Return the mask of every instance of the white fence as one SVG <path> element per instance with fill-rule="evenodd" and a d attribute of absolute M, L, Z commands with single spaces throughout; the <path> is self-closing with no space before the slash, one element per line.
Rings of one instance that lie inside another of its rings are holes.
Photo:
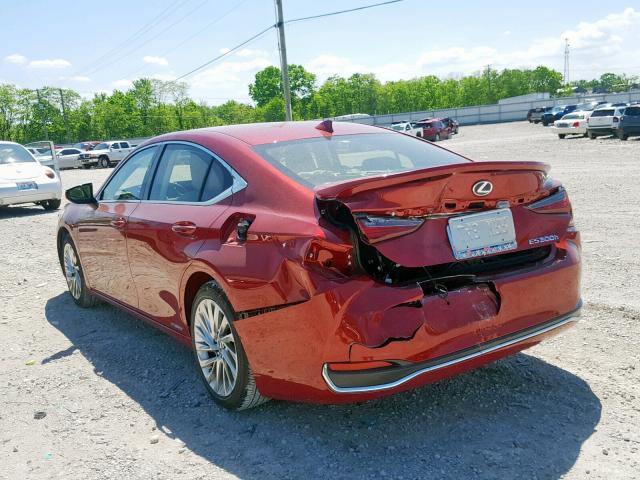
<path fill-rule="evenodd" d="M 527 113 L 531 108 L 582 103 L 590 101 L 604 101 L 614 103 L 640 100 L 640 91 L 611 94 L 586 94 L 577 96 L 558 98 L 554 98 L 515 103 L 476 106 L 456 108 L 378 115 L 350 120 L 344 120 L 363 124 L 387 126 L 394 122 L 409 121 L 415 121 L 429 117 L 453 117 L 462 125 L 489 123 L 495 123 L 525 120 Z"/>

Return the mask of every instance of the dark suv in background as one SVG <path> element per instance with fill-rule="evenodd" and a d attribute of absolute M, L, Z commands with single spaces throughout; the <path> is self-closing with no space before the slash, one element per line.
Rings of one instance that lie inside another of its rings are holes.
<path fill-rule="evenodd" d="M 640 105 L 631 105 L 625 109 L 622 116 L 620 117 L 616 131 L 618 138 L 622 140 L 627 140 L 631 136 L 640 136 Z"/>
<path fill-rule="evenodd" d="M 547 111 L 551 109 L 551 107 L 536 107 L 538 108 L 533 108 L 528 111 L 527 116 L 527 120 L 531 123 L 536 123 L 536 124 L 540 122 L 543 114 Z"/>
<path fill-rule="evenodd" d="M 550 110 L 545 112 L 541 117 L 541 121 L 544 126 L 547 126 L 554 123 L 556 120 L 560 120 L 563 116 L 576 110 L 577 105 L 560 105 L 551 108 Z"/>

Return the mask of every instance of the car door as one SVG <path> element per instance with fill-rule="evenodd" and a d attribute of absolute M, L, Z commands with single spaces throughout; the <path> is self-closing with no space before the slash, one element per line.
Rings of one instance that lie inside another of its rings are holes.
<path fill-rule="evenodd" d="M 139 297 L 139 308 L 160 323 L 175 331 L 187 334 L 187 326 L 182 320 L 180 305 L 180 283 L 183 273 L 205 240 L 219 240 L 223 213 L 228 209 L 231 203 L 235 174 L 224 162 L 209 151 L 196 145 L 183 143 L 167 143 L 159 159 L 147 197 L 129 218 L 127 234 L 127 247 L 132 273 Z"/>
<path fill-rule="evenodd" d="M 139 205 L 150 174 L 154 157 L 159 148 L 155 146 L 151 146 L 133 155 L 114 172 L 97 195 L 98 205 L 77 224 L 77 244 L 85 273 L 90 287 L 119 301 L 134 307 L 138 307 L 138 297 L 131 273 L 126 245 L 127 220 Z"/>

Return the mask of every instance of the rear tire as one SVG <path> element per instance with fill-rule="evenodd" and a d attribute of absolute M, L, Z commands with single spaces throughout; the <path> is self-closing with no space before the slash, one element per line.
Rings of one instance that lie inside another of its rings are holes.
<path fill-rule="evenodd" d="M 587 132 L 589 139 L 594 140 L 596 139 L 596 135 L 592 132 L 588 131 L 590 132 Z"/>
<path fill-rule="evenodd" d="M 87 164 L 83 164 L 82 167 L 84 169 L 90 169 L 91 167 L 91 165 Z"/>
<path fill-rule="evenodd" d="M 235 313 L 225 295 L 217 284 L 212 281 L 203 285 L 199 290 L 193 302 L 190 324 L 193 352 L 197 370 L 208 392 L 217 404 L 231 410 L 242 410 L 252 408 L 270 400 L 261 395 L 256 386 L 255 381 L 239 336 L 234 326 Z"/>
<path fill-rule="evenodd" d="M 558 134 L 559 139 L 564 139 L 566 135 L 566 134 Z"/>
<path fill-rule="evenodd" d="M 628 135 L 623 133 L 622 131 L 619 131 L 617 135 L 619 139 L 624 141 L 628 140 Z"/>
<path fill-rule="evenodd" d="M 61 249 L 59 252 L 59 256 L 67 284 L 69 292 L 74 302 L 81 307 L 86 308 L 94 307 L 100 301 L 90 293 L 88 289 L 78 255 L 74 243 L 67 234 L 61 242 Z"/>
<path fill-rule="evenodd" d="M 434 140 L 436 142 L 440 141 L 441 139 L 440 135 L 438 134 L 436 134 Z"/>
<path fill-rule="evenodd" d="M 59 209 L 59 208 L 61 204 L 61 200 L 57 199 L 53 199 L 49 200 L 46 200 L 42 202 L 41 201 L 41 206 L 47 211 L 53 211 Z"/>

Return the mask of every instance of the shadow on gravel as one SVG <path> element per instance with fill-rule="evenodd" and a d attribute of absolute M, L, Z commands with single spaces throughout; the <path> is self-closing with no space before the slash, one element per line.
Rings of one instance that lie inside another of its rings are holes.
<path fill-rule="evenodd" d="M 584 442 L 592 434 L 601 416 L 601 403 L 582 379 L 529 355 L 520 354 L 467 374 L 395 396 L 357 405 L 325 406 L 272 402 L 250 411 L 231 413 L 218 408 L 209 398 L 194 369 L 190 352 L 175 341 L 141 322 L 105 304 L 89 311 L 77 308 L 66 293 L 47 300 L 46 319 L 67 337 L 92 364 L 95 372 L 114 384 L 142 407 L 170 437 L 181 439 L 191 451 L 230 473 L 248 479 L 321 477 L 350 478 L 529 478 L 550 479 L 560 477 L 572 467 Z M 50 362 L 65 355 L 66 351 L 49 356 Z"/>
<path fill-rule="evenodd" d="M 41 206 L 34 205 L 30 206 L 4 206 L 0 207 L 0 220 L 7 218 L 24 217 L 40 215 L 49 214 L 56 214 L 56 211 L 45 211 Z"/>

